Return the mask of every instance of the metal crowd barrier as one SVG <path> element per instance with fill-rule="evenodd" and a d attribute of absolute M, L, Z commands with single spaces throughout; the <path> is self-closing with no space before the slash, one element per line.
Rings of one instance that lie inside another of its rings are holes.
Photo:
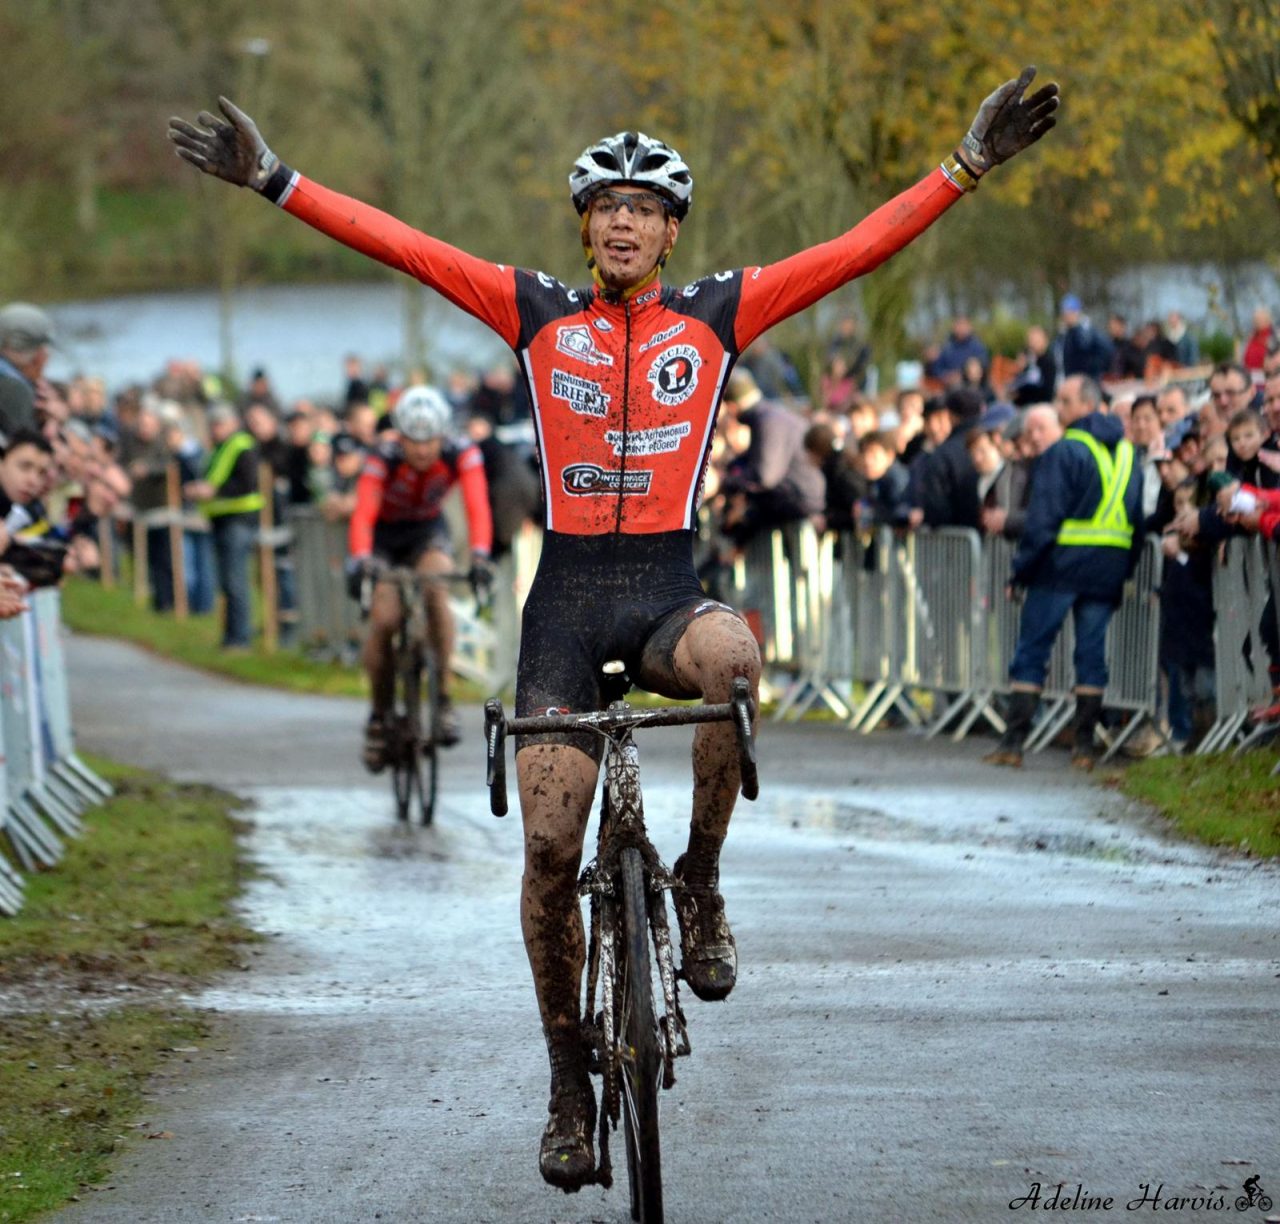
<path fill-rule="evenodd" d="M 0 742 L 3 746 L 0 775 L 4 806 L 0 807 L 0 828 L 19 868 L 30 872 L 55 865 L 64 853 L 61 838 L 75 836 L 81 831 L 80 816 L 91 806 L 112 795 L 111 788 L 81 761 L 74 750 L 68 684 L 61 638 L 60 597 L 57 589 L 42 589 L 29 596 L 30 611 L 0 623 Z M 22 878 L 15 866 L 0 854 L 0 914 L 15 914 L 22 905 Z"/>
<path fill-rule="evenodd" d="M 734 600 L 759 625 L 767 682 L 780 694 L 775 718 L 797 718 L 821 702 L 854 729 L 868 733 L 892 714 L 932 736 L 948 730 L 959 741 L 981 720 L 1005 729 L 994 699 L 1009 692 L 1008 669 L 1017 643 L 1019 607 L 1006 596 L 1014 545 L 1000 538 L 982 539 L 976 532 L 956 528 L 900 534 L 886 528 L 864 536 L 820 537 L 808 525 L 796 525 L 751 541 L 735 571 Z M 1160 551 L 1151 540 L 1109 630 L 1107 707 L 1128 714 L 1107 750 L 1112 756 L 1146 720 L 1155 725 L 1159 698 L 1158 676 Z M 1027 746 L 1033 752 L 1049 744 L 1074 715 L 1073 629 L 1068 619 L 1053 652 L 1043 695 L 1043 713 Z"/>
<path fill-rule="evenodd" d="M 794 719 L 821 705 L 851 728 L 868 733 L 892 716 L 934 735 L 963 739 L 979 721 L 1004 731 L 996 700 L 1009 693 L 1008 670 L 1016 647 L 1020 607 L 1006 596 L 1014 544 L 959 528 L 900 534 L 887 528 L 860 535 L 820 536 L 807 524 L 797 524 L 751 540 L 734 565 L 730 599 L 747 617 L 762 644 L 766 692 L 777 700 L 774 718 Z M 1272 698 L 1259 626 L 1280 566 L 1275 549 L 1255 539 L 1231 540 L 1215 579 L 1218 720 L 1199 748 L 1203 753 L 1253 741 L 1244 734 L 1252 711 Z M 1150 540 L 1109 629 L 1106 708 L 1126 716 L 1113 731 L 1106 756 L 1116 753 L 1145 723 L 1160 731 L 1159 652 L 1162 557 L 1157 540 Z M 328 522 L 319 511 L 300 507 L 291 517 L 297 561 L 302 642 L 321 653 L 349 659 L 358 647 L 361 626 L 344 584 L 345 524 Z M 467 600 L 457 600 L 460 670 L 497 690 L 513 680 L 520 608 L 536 563 L 539 534 L 529 528 L 499 571 L 498 601 L 491 624 L 476 620 Z M 1039 717 L 1026 748 L 1037 752 L 1053 741 L 1074 716 L 1074 629 L 1068 617 L 1051 656 Z"/>
<path fill-rule="evenodd" d="M 1199 745 L 1197 753 L 1220 752 L 1253 739 L 1244 735 L 1252 710 L 1272 704 L 1272 689 L 1268 670 L 1269 658 L 1262 630 L 1264 616 L 1275 616 L 1276 601 L 1267 602 L 1273 586 L 1274 548 L 1256 536 L 1230 539 L 1213 574 L 1213 599 L 1216 617 L 1215 634 L 1215 680 L 1216 720 Z"/>

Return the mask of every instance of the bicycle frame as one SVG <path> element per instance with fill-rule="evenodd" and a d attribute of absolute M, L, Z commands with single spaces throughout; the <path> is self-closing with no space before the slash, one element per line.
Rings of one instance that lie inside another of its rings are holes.
<path fill-rule="evenodd" d="M 637 751 L 629 725 L 608 733 L 605 761 L 605 797 L 601 815 L 596 858 L 582 871 L 578 893 L 595 905 L 597 897 L 614 895 L 621 853 L 624 848 L 637 849 L 644 863 L 649 899 L 649 918 L 665 1008 L 661 1024 L 664 1049 L 664 1089 L 675 1085 L 673 1060 L 690 1052 L 687 1026 L 679 1003 L 668 915 L 661 895 L 678 885 L 650 841 L 644 824 Z M 601 947 L 598 961 L 589 948 L 585 1015 L 593 1016 L 597 985 L 602 993 L 602 1015 L 612 1017 L 613 938 L 610 930 L 607 947 Z M 605 1047 L 610 1048 L 614 1034 L 607 1030 L 603 1035 Z M 596 915 L 593 908 L 592 939 L 597 935 Z"/>
<path fill-rule="evenodd" d="M 656 1088 L 645 1068 L 656 1068 L 653 1027 L 660 1046 L 661 1087 L 670 1088 L 675 1084 L 674 1059 L 691 1053 L 687 1024 L 680 1004 L 665 892 L 679 885 L 651 845 L 644 823 L 638 753 L 632 734 L 637 727 L 732 721 L 737 734 L 742 794 L 752 800 L 758 792 L 750 687 L 744 678 L 735 679 L 731 700 L 721 704 L 636 710 L 620 699 L 603 711 L 506 719 L 499 700 L 485 703 L 490 809 L 499 816 L 506 814 L 505 735 L 590 729 L 605 738 L 604 791 L 596 856 L 579 875 L 578 894 L 589 901 L 590 917 L 586 973 L 584 1033 L 597 1058 L 602 1085 L 599 1119 L 599 1158 L 595 1181 L 607 1188 L 613 1183 L 608 1138 L 610 1124 L 616 1129 L 625 1105 L 633 1219 L 662 1219 Z M 623 922 L 623 906 L 629 915 L 638 913 L 636 880 L 642 881 L 644 922 L 652 944 L 662 996 L 662 1014 L 654 1017 L 649 960 L 643 946 L 620 947 L 625 928 L 635 931 L 639 920 Z M 628 1014 L 625 1004 L 636 999 L 636 982 L 643 982 L 640 1008 Z M 633 1046 L 623 1032 L 652 1034 Z M 620 986 L 627 998 L 616 997 Z"/>

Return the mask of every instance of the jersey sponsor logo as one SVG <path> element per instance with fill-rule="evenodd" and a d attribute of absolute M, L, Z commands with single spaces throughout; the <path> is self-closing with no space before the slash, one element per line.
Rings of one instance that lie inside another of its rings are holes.
<path fill-rule="evenodd" d="M 558 369 L 552 369 L 551 396 L 567 403 L 572 411 L 581 415 L 599 418 L 605 418 L 611 397 L 603 391 L 599 383 Z"/>
<path fill-rule="evenodd" d="M 536 272 L 536 277 L 542 286 L 549 290 L 557 289 L 565 294 L 568 300 L 576 303 L 579 299 L 576 291 L 570 289 L 557 279 L 550 276 L 544 272 Z"/>
<path fill-rule="evenodd" d="M 591 463 L 579 463 L 562 468 L 562 486 L 567 494 L 578 496 L 605 495 L 610 494 L 643 495 L 648 493 L 653 473 L 649 470 L 625 470 L 606 469 Z"/>
<path fill-rule="evenodd" d="M 718 283 L 723 283 L 733 279 L 736 273 L 734 269 L 716 273 L 713 277 L 707 278 L 705 277 L 686 286 L 681 291 L 681 296 L 688 298 L 694 298 L 708 280 L 713 280 Z"/>
<path fill-rule="evenodd" d="M 590 329 L 584 324 L 562 326 L 558 328 L 556 350 L 591 365 L 613 366 L 613 357 L 597 348 Z"/>
<path fill-rule="evenodd" d="M 598 330 L 605 333 L 613 331 L 613 325 L 609 320 L 602 318 L 593 319 L 593 325 Z"/>
<path fill-rule="evenodd" d="M 684 331 L 686 327 L 686 323 L 682 321 L 654 335 L 651 339 L 640 345 L 638 351 L 642 353 L 673 338 Z"/>
<path fill-rule="evenodd" d="M 702 363 L 702 357 L 694 346 L 682 343 L 662 351 L 655 358 L 646 376 L 652 387 L 653 398 L 664 406 L 673 407 L 686 402 L 693 394 L 698 384 L 698 370 Z"/>
<path fill-rule="evenodd" d="M 656 287 L 635 298 L 632 304 L 637 307 L 644 305 L 651 301 L 655 300 L 660 294 L 660 287 Z"/>
<path fill-rule="evenodd" d="M 673 424 L 632 432 L 625 435 L 620 431 L 607 431 L 604 438 L 613 447 L 615 455 L 621 456 L 625 445 L 625 452 L 631 456 L 641 456 L 674 452 L 679 449 L 681 442 L 691 432 L 691 422 L 681 422 Z"/>

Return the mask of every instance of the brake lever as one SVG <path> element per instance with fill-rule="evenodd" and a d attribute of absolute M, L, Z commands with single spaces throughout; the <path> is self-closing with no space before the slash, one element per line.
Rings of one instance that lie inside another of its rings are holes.
<path fill-rule="evenodd" d="M 731 702 L 733 709 L 733 721 L 738 743 L 740 774 L 740 789 L 744 798 L 750 801 L 757 799 L 759 789 L 757 761 L 752 723 L 752 704 L 750 686 L 746 678 L 739 676 L 733 680 Z"/>
<path fill-rule="evenodd" d="M 485 703 L 485 734 L 487 759 L 486 782 L 490 792 L 490 808 L 494 816 L 503 817 L 508 813 L 508 800 L 506 784 L 506 766 L 505 749 L 506 721 L 500 699 L 493 698 Z"/>

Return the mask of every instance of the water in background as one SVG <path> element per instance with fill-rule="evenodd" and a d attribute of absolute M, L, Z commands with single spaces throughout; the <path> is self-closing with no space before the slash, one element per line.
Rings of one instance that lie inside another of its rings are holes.
<path fill-rule="evenodd" d="M 492 332 L 433 292 L 395 281 L 251 288 L 235 293 L 232 332 L 234 370 L 241 381 L 257 366 L 265 367 L 282 398 L 337 399 L 345 388 L 341 364 L 346 353 L 357 353 L 369 365 L 385 363 L 399 375 L 404 333 L 403 313 L 406 287 L 424 294 L 424 340 L 432 377 L 441 380 L 456 366 L 480 370 L 511 355 Z M 150 381 L 171 358 L 193 358 L 209 371 L 221 368 L 218 294 L 210 290 L 138 295 L 50 306 L 63 340 L 47 371 L 55 379 L 82 372 L 103 376 L 113 391 L 129 383 Z M 1080 286 L 1086 309 L 1101 326 L 1109 306 L 1126 312 L 1132 324 L 1180 310 L 1198 333 L 1229 330 L 1232 317 L 1239 334 L 1248 334 L 1253 307 L 1266 303 L 1280 316 L 1280 284 L 1273 269 L 1259 262 L 1226 270 L 1216 265 L 1153 265 L 1121 272 L 1105 288 L 1106 300 Z M 922 335 L 940 330 L 950 316 L 943 301 L 928 303 L 926 291 L 912 324 Z M 827 302 L 816 309 L 834 316 L 847 308 Z"/>
<path fill-rule="evenodd" d="M 255 367 L 265 367 L 282 398 L 311 397 L 333 401 L 344 392 L 343 358 L 350 352 L 360 355 L 368 367 L 383 361 L 398 374 L 404 338 L 404 286 L 389 281 L 338 285 L 261 287 L 239 290 L 233 297 L 232 351 L 236 375 L 243 382 Z M 212 290 L 136 295 L 49 306 L 60 334 L 47 374 L 62 379 L 81 372 L 103 377 L 112 392 L 133 382 L 150 382 L 172 358 L 193 359 L 208 371 L 221 367 L 218 293 Z M 434 379 L 461 365 L 479 371 L 510 353 L 491 331 L 434 293 L 425 290 L 425 349 Z"/>

